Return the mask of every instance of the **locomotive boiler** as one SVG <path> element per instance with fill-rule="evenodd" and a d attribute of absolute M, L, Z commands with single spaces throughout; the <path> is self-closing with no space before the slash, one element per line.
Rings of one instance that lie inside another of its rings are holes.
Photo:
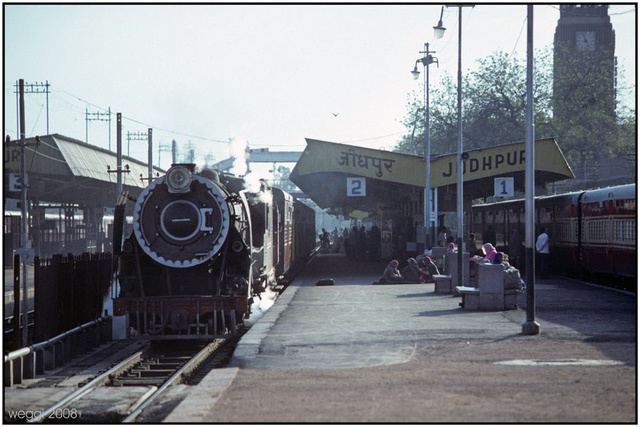
<path fill-rule="evenodd" d="M 238 327 L 249 314 L 253 298 L 266 288 L 277 285 L 276 262 L 281 258 L 273 241 L 278 239 L 280 232 L 274 225 L 284 207 L 278 206 L 273 190 L 262 180 L 255 188 L 247 189 L 245 178 L 208 170 L 196 173 L 192 164 L 178 164 L 171 167 L 164 176 L 153 181 L 140 194 L 133 209 L 132 231 L 124 240 L 118 257 L 117 296 L 114 300 L 114 315 L 126 316 L 128 332 L 135 336 L 154 338 L 200 338 L 205 339 L 236 334 Z"/>

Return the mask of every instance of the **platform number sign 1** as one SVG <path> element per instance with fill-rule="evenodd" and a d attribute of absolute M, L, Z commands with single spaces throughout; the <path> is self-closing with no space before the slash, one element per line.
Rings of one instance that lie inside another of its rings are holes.
<path fill-rule="evenodd" d="M 494 197 L 514 197 L 514 177 L 502 177 L 500 178 L 494 178 Z"/>
<path fill-rule="evenodd" d="M 347 197 L 353 197 L 366 196 L 366 178 L 362 177 L 347 177 Z"/>

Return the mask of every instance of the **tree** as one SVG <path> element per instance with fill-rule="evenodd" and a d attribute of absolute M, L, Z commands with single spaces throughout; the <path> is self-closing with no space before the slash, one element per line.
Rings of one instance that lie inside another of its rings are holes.
<path fill-rule="evenodd" d="M 613 69 L 609 62 L 592 60 L 585 65 L 584 61 L 566 59 L 562 68 L 552 63 L 562 56 L 561 47 L 553 54 L 549 47 L 534 54 L 534 84 L 533 88 L 535 133 L 536 139 L 555 137 L 576 176 L 584 178 L 573 185 L 584 187 L 619 183 L 608 179 L 618 173 L 628 181 L 628 170 L 615 165 L 632 166 L 635 161 L 636 139 L 635 111 L 629 108 L 617 108 L 612 90 L 607 91 L 607 82 L 613 82 Z M 462 108 L 464 150 L 489 147 L 517 141 L 524 141 L 526 125 L 526 61 L 514 58 L 503 52 L 495 52 L 488 57 L 478 60 L 478 69 L 467 73 L 463 79 Z M 453 77 L 446 73 L 430 90 L 431 155 L 455 153 L 457 149 L 457 87 Z M 408 102 L 404 125 L 411 131 L 418 117 L 413 139 L 418 155 L 423 153 L 425 121 L 424 105 L 414 92 Z M 397 151 L 410 152 L 410 137 L 406 136 L 395 146 Z M 594 181 L 586 184 L 587 177 L 591 177 Z M 635 87 L 631 90 L 635 99 Z M 610 171 L 603 165 L 610 165 Z"/>
<path fill-rule="evenodd" d="M 514 59 L 503 52 L 496 52 L 490 56 L 477 61 L 479 65 L 478 70 L 467 73 L 463 78 L 462 108 L 463 124 L 463 141 L 465 149 L 484 148 L 515 141 L 524 140 L 526 117 L 526 65 L 523 60 Z M 435 155 L 455 152 L 457 148 L 457 90 L 456 83 L 451 75 L 445 73 L 444 77 L 430 91 L 432 101 L 430 106 L 431 152 Z M 548 52 L 542 51 L 538 56 L 534 89 L 534 101 L 537 107 L 536 121 L 539 130 L 545 131 L 549 128 L 550 116 L 551 88 L 549 83 L 550 57 Z M 415 99 L 408 103 L 409 111 L 404 121 L 405 126 L 413 125 L 412 119 L 416 117 L 415 108 L 424 111 L 424 104 Z M 424 112 L 422 122 L 417 128 L 417 136 L 413 140 L 424 141 Z M 405 137 L 397 146 L 398 151 L 409 151 Z"/>

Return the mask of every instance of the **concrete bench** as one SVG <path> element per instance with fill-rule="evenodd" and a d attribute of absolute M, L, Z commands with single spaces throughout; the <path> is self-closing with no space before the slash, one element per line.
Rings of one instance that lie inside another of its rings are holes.
<path fill-rule="evenodd" d="M 435 280 L 435 293 L 442 294 L 449 294 L 453 292 L 452 283 L 452 279 L 450 275 L 433 275 L 433 279 Z"/>
<path fill-rule="evenodd" d="M 478 288 L 462 286 L 456 286 L 455 289 L 458 294 L 462 296 L 462 301 L 460 305 L 463 309 L 470 310 L 479 310 L 479 296 L 480 292 Z"/>
<path fill-rule="evenodd" d="M 456 286 L 456 290 L 462 297 L 462 307 L 466 310 L 509 310 L 517 308 L 517 298 L 518 290 L 512 289 L 504 290 L 504 269 L 502 265 L 498 264 L 478 264 L 476 272 L 476 278 L 477 288 L 465 287 Z"/>

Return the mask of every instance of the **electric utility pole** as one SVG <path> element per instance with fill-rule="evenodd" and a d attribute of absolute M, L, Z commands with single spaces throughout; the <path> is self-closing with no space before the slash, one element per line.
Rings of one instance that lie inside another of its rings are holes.
<path fill-rule="evenodd" d="M 20 102 L 24 103 L 24 100 L 20 101 L 20 96 L 22 96 L 26 93 L 44 93 L 46 96 L 46 107 L 47 129 L 47 136 L 49 133 L 49 89 L 50 85 L 47 80 L 45 83 L 31 83 L 29 84 L 25 83 L 23 79 L 20 79 L 19 83 L 16 83 L 16 101 L 18 105 L 18 110 L 20 110 Z M 18 132 L 21 130 L 19 121 L 22 120 L 18 116 Z M 20 81 L 22 85 L 21 94 L 19 89 Z M 18 140 L 20 137 L 18 134 Z M 24 105 L 21 106 L 24 108 Z"/>
<path fill-rule="evenodd" d="M 98 112 L 92 113 L 88 112 L 88 108 L 87 106 L 85 115 L 86 125 L 86 138 L 85 143 L 89 143 L 88 133 L 89 121 L 107 121 L 109 128 L 109 150 L 111 150 L 111 117 L 110 106 L 108 112 L 104 113 Z"/>
<path fill-rule="evenodd" d="M 30 248 L 29 239 L 29 217 L 27 192 L 28 186 L 28 177 L 26 167 L 26 147 L 38 144 L 40 138 L 36 137 L 36 142 L 27 144 L 25 140 L 25 122 L 24 99 L 25 87 L 24 80 L 20 79 L 18 83 L 18 93 L 19 121 L 20 139 L 18 143 L 21 149 L 21 174 L 19 183 L 21 194 L 21 238 L 22 248 L 15 251 L 20 257 L 22 268 L 22 299 L 16 299 L 15 303 L 19 305 L 22 300 L 22 346 L 28 345 L 28 263 L 33 260 L 34 253 L 34 249 Z M 18 344 L 17 348 L 21 347 Z"/>

